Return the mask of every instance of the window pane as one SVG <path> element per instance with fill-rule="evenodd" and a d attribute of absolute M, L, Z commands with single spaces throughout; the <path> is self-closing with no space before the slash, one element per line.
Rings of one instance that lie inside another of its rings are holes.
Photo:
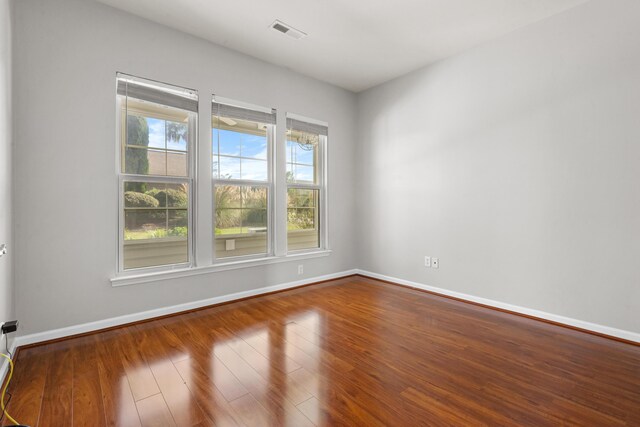
<path fill-rule="evenodd" d="M 296 189 L 292 188 L 288 189 L 287 206 L 287 243 L 289 251 L 296 250 L 318 248 L 320 240 L 319 237 L 319 190 L 313 189 Z"/>
<path fill-rule="evenodd" d="M 167 171 L 166 175 L 171 176 L 187 176 L 187 157 L 186 153 L 168 151 L 166 159 L 168 160 L 166 165 Z"/>
<path fill-rule="evenodd" d="M 242 207 L 245 208 L 258 208 L 267 209 L 267 190 L 265 187 L 249 186 L 241 187 L 241 192 L 243 204 Z"/>
<path fill-rule="evenodd" d="M 300 144 L 296 144 L 296 157 L 295 162 L 301 164 L 310 165 L 314 165 L 314 160 L 316 149 L 316 145 Z"/>
<path fill-rule="evenodd" d="M 188 127 L 187 123 L 181 123 L 170 121 L 166 121 L 166 139 L 167 149 L 185 151 L 186 153 L 187 149 Z"/>
<path fill-rule="evenodd" d="M 240 162 L 240 158 L 228 157 L 220 155 L 219 158 L 219 179 L 239 179 L 241 175 Z"/>
<path fill-rule="evenodd" d="M 163 208 L 167 205 L 161 203 L 155 196 L 156 192 L 162 191 L 166 188 L 166 184 L 160 184 L 144 182 L 124 182 L 124 204 L 125 208 Z"/>
<path fill-rule="evenodd" d="M 228 236 L 242 234 L 242 209 L 230 208 L 221 208 L 216 210 L 216 227 L 215 234 Z"/>
<path fill-rule="evenodd" d="M 169 107 L 132 98 L 122 97 L 122 130 L 121 135 L 123 150 L 123 171 L 129 174 L 171 176 L 188 176 L 187 158 L 189 135 L 189 120 L 195 117 L 195 113 L 177 108 Z M 167 149 L 172 150 L 168 155 Z"/>
<path fill-rule="evenodd" d="M 188 195 L 188 184 L 180 184 L 137 181 L 125 181 L 124 186 L 124 237 L 123 260 L 125 269 L 148 267 L 188 262 L 188 208 L 189 204 Z"/>
<path fill-rule="evenodd" d="M 149 150 L 142 147 L 127 147 L 125 150 L 124 168 L 124 172 L 130 174 L 136 174 L 145 175 L 149 174 L 150 165 L 148 156 Z M 165 164 L 163 160 L 161 164 Z"/>
<path fill-rule="evenodd" d="M 213 134 L 219 136 L 219 153 L 224 155 L 235 156 L 240 156 L 241 154 L 240 150 L 241 146 L 238 136 L 242 134 L 225 130 L 219 130 Z M 214 139 L 214 143 L 216 142 Z"/>
<path fill-rule="evenodd" d="M 251 186 L 222 185 L 215 188 L 215 254 L 216 258 L 261 254 L 267 254 L 268 216 L 268 191 L 267 187 Z"/>
<path fill-rule="evenodd" d="M 167 223 L 168 225 L 168 236 L 180 236 L 187 237 L 188 223 L 188 214 L 186 209 L 177 209 L 173 210 L 169 210 L 168 213 Z"/>
<path fill-rule="evenodd" d="M 216 186 L 215 197 L 215 203 L 216 209 L 242 208 L 241 197 L 241 187 L 234 185 L 224 185 L 222 186 Z"/>
<path fill-rule="evenodd" d="M 259 160 L 247 159 L 243 158 L 241 161 L 241 179 L 260 181 L 268 181 L 268 166 L 266 160 Z"/>
<path fill-rule="evenodd" d="M 160 175 L 167 175 L 167 152 L 164 150 L 150 150 L 145 150 L 147 153 L 148 165 L 146 171 L 142 171 L 138 172 L 139 174 Z"/>
<path fill-rule="evenodd" d="M 225 117 L 217 117 L 214 112 L 212 119 L 212 150 L 213 156 L 212 169 L 214 178 L 223 179 L 241 179 L 261 181 L 268 181 L 268 126 L 262 123 Z"/>
<path fill-rule="evenodd" d="M 290 178 L 289 182 L 304 183 L 315 183 L 315 171 L 313 166 L 309 166 L 296 164 L 293 164 L 292 167 L 291 174 L 287 176 Z"/>
<path fill-rule="evenodd" d="M 266 232 L 267 224 L 267 209 L 243 209 L 243 228 L 247 228 L 247 233 Z"/>
<path fill-rule="evenodd" d="M 245 135 L 242 141 L 242 156 L 245 157 L 266 160 L 267 158 L 267 140 L 266 135 Z"/>
<path fill-rule="evenodd" d="M 188 188 L 187 184 L 144 183 L 145 185 L 145 194 L 151 196 L 157 200 L 159 204 L 158 206 L 164 208 L 181 208 L 185 209 L 188 208 Z"/>
<path fill-rule="evenodd" d="M 286 152 L 287 174 L 287 182 L 294 183 L 309 183 L 318 184 L 318 177 L 316 171 L 316 162 L 319 143 L 319 135 L 293 130 L 288 130 L 287 135 L 287 148 Z"/>
<path fill-rule="evenodd" d="M 149 131 L 149 147 L 164 149 L 166 148 L 165 135 L 166 134 L 165 125 L 166 122 L 164 120 L 147 117 L 141 117 L 146 120 Z M 129 124 L 127 125 L 131 125 L 132 121 L 139 120 L 139 117 L 129 115 Z M 135 145 L 136 139 L 129 138 L 127 144 L 131 145 Z"/>
<path fill-rule="evenodd" d="M 166 210 L 162 209 L 148 209 L 140 210 L 136 209 L 128 210 L 125 210 L 125 240 L 131 240 L 152 239 L 161 238 L 166 236 Z"/>

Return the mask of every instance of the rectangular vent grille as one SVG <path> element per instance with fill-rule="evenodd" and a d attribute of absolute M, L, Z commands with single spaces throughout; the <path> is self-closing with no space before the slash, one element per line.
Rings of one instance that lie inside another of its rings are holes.
<path fill-rule="evenodd" d="M 285 26 L 278 23 L 275 23 L 272 28 L 283 33 L 287 33 L 289 30 L 289 28 L 285 27 Z"/>
<path fill-rule="evenodd" d="M 270 27 L 277 31 L 287 35 L 288 36 L 297 40 L 307 36 L 307 34 L 301 31 L 296 29 L 289 25 L 281 21 L 277 20 L 272 23 Z"/>

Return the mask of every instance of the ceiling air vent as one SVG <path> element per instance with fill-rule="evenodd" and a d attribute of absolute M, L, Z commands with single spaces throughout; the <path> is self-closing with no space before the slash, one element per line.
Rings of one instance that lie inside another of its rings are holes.
<path fill-rule="evenodd" d="M 301 31 L 294 28 L 289 25 L 278 20 L 276 20 L 271 24 L 271 28 L 297 40 L 307 36 L 307 34 Z"/>

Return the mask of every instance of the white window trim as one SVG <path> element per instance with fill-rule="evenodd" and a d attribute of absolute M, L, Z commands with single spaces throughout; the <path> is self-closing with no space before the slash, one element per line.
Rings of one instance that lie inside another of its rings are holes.
<path fill-rule="evenodd" d="M 242 260 L 235 260 L 235 261 L 206 266 L 177 269 L 173 271 L 151 272 L 147 272 L 134 275 L 117 277 L 110 279 L 110 283 L 114 287 L 133 285 L 160 281 L 213 273 L 231 270 L 256 267 L 287 262 L 296 262 L 305 259 L 309 259 L 325 257 L 331 255 L 332 250 L 315 250 L 315 251 L 296 254 L 291 254 L 284 256 L 273 256 L 256 259 Z"/>
<path fill-rule="evenodd" d="M 319 135 L 318 163 L 318 168 L 320 176 L 317 184 L 305 183 L 289 183 L 285 181 L 286 186 L 285 193 L 291 188 L 312 189 L 319 191 L 319 205 L 318 213 L 320 230 L 319 231 L 319 246 L 316 248 L 293 250 L 288 250 L 288 237 L 285 241 L 286 255 L 297 255 L 322 251 L 326 251 L 330 249 L 328 241 L 328 209 L 327 205 L 328 199 L 327 195 L 328 181 L 327 165 L 328 153 L 328 137 L 324 135 Z M 328 123 L 314 119 L 291 113 L 287 113 L 285 117 L 328 127 Z M 285 134 L 285 148 L 286 146 L 286 132 Z M 285 205 L 285 218 L 287 209 Z"/>
<path fill-rule="evenodd" d="M 271 124 L 267 124 L 267 181 L 260 181 L 241 179 L 220 179 L 212 176 L 212 189 L 211 193 L 212 217 L 212 265 L 216 266 L 230 264 L 235 262 L 254 261 L 274 257 L 276 235 L 275 231 L 276 225 L 275 217 L 278 214 L 275 201 L 276 163 L 276 133 L 277 125 Z M 255 186 L 267 188 L 268 195 L 267 200 L 267 249 L 266 253 L 240 256 L 222 257 L 216 258 L 216 252 L 215 217 L 216 213 L 215 196 L 216 187 L 221 185 L 248 186 Z M 272 113 L 277 114 L 274 109 L 258 106 L 244 102 L 224 98 L 213 95 L 214 102 L 236 106 L 263 112 Z M 225 156 L 228 157 L 236 157 L 240 158 L 240 156 Z M 215 114 L 212 110 L 211 117 Z M 212 133 L 213 128 L 209 125 Z"/>
<path fill-rule="evenodd" d="M 121 98 L 117 96 L 116 109 L 116 180 L 118 187 L 118 243 L 116 249 L 116 275 L 109 280 L 113 287 L 147 283 L 231 270 L 249 268 L 330 256 L 332 252 L 329 246 L 328 203 L 328 150 L 327 137 L 321 135 L 318 167 L 321 175 L 319 184 L 291 184 L 291 187 L 320 189 L 320 208 L 318 213 L 320 228 L 318 248 L 287 251 L 287 216 L 286 193 L 290 185 L 286 181 L 286 117 L 329 127 L 328 123 L 292 113 L 278 114 L 276 118 L 277 125 L 270 125 L 268 148 L 268 165 L 269 181 L 235 180 L 215 180 L 211 174 L 211 110 L 202 107 L 211 104 L 210 100 L 200 99 L 198 112 L 189 123 L 190 138 L 188 142 L 189 158 L 188 163 L 189 177 L 166 177 L 162 176 L 125 174 L 121 172 L 122 159 L 121 136 Z M 123 182 L 130 179 L 161 182 L 189 182 L 189 213 L 188 217 L 189 263 L 124 270 L 122 260 L 124 237 L 124 215 Z M 266 186 L 269 192 L 268 201 L 269 229 L 268 236 L 268 253 L 264 254 L 221 258 L 215 259 L 215 198 L 213 192 L 216 184 L 221 185 L 225 183 L 236 185 L 247 185 Z M 270 113 L 272 109 L 216 96 L 214 101 Z M 209 178 L 203 186 L 203 190 L 211 184 L 210 201 L 198 199 L 198 179 L 205 179 L 208 173 Z M 213 226 L 209 236 L 203 236 L 196 242 L 199 233 L 195 228 L 198 223 L 202 226 L 202 221 L 207 221 Z M 200 146 L 205 134 L 209 134 L 204 143 L 209 144 L 209 150 L 203 150 Z M 201 258 L 209 246 L 212 250 L 211 257 Z M 210 118 L 205 121 L 199 121 L 200 113 Z M 201 167 L 208 166 L 205 170 L 198 170 L 199 162 Z M 204 212 L 208 218 L 198 218 Z M 199 159 L 203 155 L 209 159 Z M 283 204 L 282 191 L 285 196 Z"/>
<path fill-rule="evenodd" d="M 274 218 L 275 217 L 274 188 L 273 182 L 256 181 L 248 180 L 223 180 L 214 178 L 212 181 L 212 206 L 213 216 L 212 220 L 213 236 L 212 261 L 213 265 L 218 265 L 225 264 L 236 261 L 261 259 L 274 256 Z M 267 188 L 268 195 L 267 200 L 267 213 L 268 217 L 267 224 L 267 253 L 248 255 L 224 257 L 216 258 L 216 249 L 215 247 L 217 238 L 215 234 L 215 198 L 213 195 L 217 186 L 223 185 L 242 186 L 250 186 Z"/>
<path fill-rule="evenodd" d="M 116 174 L 118 189 L 118 242 L 116 250 L 116 278 L 111 280 L 148 274 L 153 274 L 169 272 L 196 267 L 195 255 L 196 237 L 194 230 L 196 205 L 195 200 L 197 176 L 198 140 L 198 113 L 190 114 L 189 124 L 189 137 L 187 143 L 187 177 L 131 174 L 125 173 L 122 168 L 123 160 L 122 137 L 122 98 L 118 95 L 116 99 Z M 139 181 L 163 183 L 187 183 L 189 188 L 188 217 L 188 229 L 187 233 L 188 245 L 188 262 L 146 267 L 124 269 L 124 185 L 124 181 Z"/>

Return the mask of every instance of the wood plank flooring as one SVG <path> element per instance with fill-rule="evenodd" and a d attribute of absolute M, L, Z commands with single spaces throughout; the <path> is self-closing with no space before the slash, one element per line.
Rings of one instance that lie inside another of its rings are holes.
<path fill-rule="evenodd" d="M 18 421 L 33 426 L 318 426 L 351 425 L 374 426 L 452 425 L 497 426 L 640 426 L 640 347 L 627 344 L 389 284 L 356 276 L 31 348 L 20 350 L 10 391 L 14 394 L 8 409 Z"/>

